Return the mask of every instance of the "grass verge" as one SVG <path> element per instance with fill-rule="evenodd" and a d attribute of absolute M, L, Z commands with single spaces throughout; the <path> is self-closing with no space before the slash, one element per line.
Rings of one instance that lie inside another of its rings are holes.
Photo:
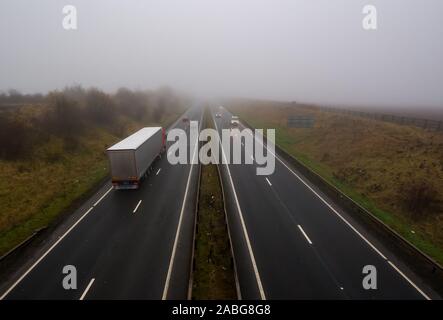
<path fill-rule="evenodd" d="M 200 194 L 196 233 L 195 242 L 196 242 L 194 255 L 195 259 L 193 282 L 192 299 L 200 300 L 217 299 L 237 299 L 236 294 L 235 281 L 230 248 L 227 227 L 225 223 L 225 218 L 221 193 L 217 169 L 216 165 L 210 164 L 202 167 Z"/>
<path fill-rule="evenodd" d="M 282 104 L 253 102 L 234 105 L 230 109 L 256 128 L 276 128 L 276 142 L 282 149 L 329 182 L 400 234 L 418 248 L 438 262 L 443 265 L 443 163 L 442 159 L 443 137 L 440 133 L 428 132 L 418 128 L 403 126 L 345 115 L 340 115 L 313 110 L 302 106 L 286 106 Z M 419 182 L 432 186 L 433 199 L 423 203 L 426 207 L 420 212 L 408 208 L 408 200 L 417 193 L 406 191 Z M 287 118 L 292 115 L 310 116 L 315 119 L 314 128 L 287 128 Z"/>
<path fill-rule="evenodd" d="M 84 135 L 80 136 L 75 150 L 66 152 L 63 139 L 53 136 L 36 150 L 29 158 L 18 161 L 10 161 L 0 160 L 0 257 L 6 253 L 26 239 L 37 230 L 48 226 L 56 221 L 60 214 L 70 209 L 77 201 L 104 181 L 109 172 L 108 162 L 105 151 L 107 147 L 123 138 L 107 128 L 99 127 L 90 127 Z M 123 120 L 125 135 L 129 134 L 149 124 L 124 118 Z M 170 124 L 178 118 L 179 114 L 169 114 L 161 120 L 161 124 Z M 151 125 L 159 125 L 157 122 Z"/>
<path fill-rule="evenodd" d="M 194 267 L 192 291 L 192 299 L 199 300 L 226 300 L 237 299 L 234 270 L 228 233 L 225 217 L 224 206 L 221 187 L 217 167 L 214 163 L 207 165 L 202 165 L 196 233 L 195 238 Z M 210 123 L 207 111 L 205 116 L 206 124 Z"/>

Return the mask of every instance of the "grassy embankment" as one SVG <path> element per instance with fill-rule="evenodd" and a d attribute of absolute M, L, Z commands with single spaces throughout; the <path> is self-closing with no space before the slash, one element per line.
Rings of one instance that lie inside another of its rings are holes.
<path fill-rule="evenodd" d="M 299 105 L 295 107 L 287 104 L 266 102 L 235 102 L 230 109 L 257 128 L 276 128 L 276 143 L 282 148 L 349 196 L 438 262 L 443 265 L 443 134 L 425 131 L 419 128 L 404 126 L 347 115 L 329 113 Z M 314 128 L 287 128 L 287 118 L 291 115 L 313 116 L 315 120 Z"/>
<path fill-rule="evenodd" d="M 197 300 L 216 299 L 237 299 L 235 284 L 233 266 L 231 260 L 231 253 L 229 244 L 228 231 L 225 222 L 224 206 L 217 168 L 213 163 L 208 165 L 202 165 L 201 180 L 199 200 L 197 231 L 195 238 L 195 262 L 193 278 L 193 285 L 192 298 Z M 206 117 L 206 124 L 210 123 L 208 117 Z"/>
<path fill-rule="evenodd" d="M 28 237 L 36 230 L 47 226 L 84 194 L 96 187 L 108 174 L 108 164 L 105 149 L 125 136 L 150 123 L 134 120 L 128 117 L 120 116 L 118 134 L 111 128 L 104 126 L 88 126 L 79 136 L 74 150 L 66 150 L 66 143 L 62 138 L 52 135 L 29 155 L 23 159 L 13 160 L 0 159 L 0 256 L 7 252 Z M 31 119 L 35 114 L 40 112 L 37 107 L 20 108 L 20 115 L 15 116 L 24 120 Z M 171 123 L 179 114 L 166 114 L 160 122 L 164 125 Z"/>

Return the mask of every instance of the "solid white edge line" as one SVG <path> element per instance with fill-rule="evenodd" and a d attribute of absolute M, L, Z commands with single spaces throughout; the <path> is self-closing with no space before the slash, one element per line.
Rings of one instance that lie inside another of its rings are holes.
<path fill-rule="evenodd" d="M 98 205 L 108 194 L 113 188 L 112 185 L 103 196 L 93 204 L 94 207 Z"/>
<path fill-rule="evenodd" d="M 253 136 L 256 140 L 266 148 L 268 152 L 269 152 L 282 164 L 310 190 L 312 192 L 332 211 L 344 222 L 362 239 L 375 251 L 385 260 L 387 260 L 387 259 L 371 242 L 367 239 L 353 226 L 340 214 L 322 197 L 313 189 L 298 175 L 281 160 L 281 159 L 259 140 L 254 136 Z"/>
<path fill-rule="evenodd" d="M 273 186 L 272 185 L 268 178 L 265 178 L 267 182 L 269 185 L 269 186 Z"/>
<path fill-rule="evenodd" d="M 83 293 L 79 299 L 79 300 L 83 300 L 86 295 L 88 292 L 90 288 L 95 280 L 95 278 L 92 278 L 86 288 Z"/>
<path fill-rule="evenodd" d="M 242 228 L 249 253 L 253 267 L 258 287 L 260 294 L 262 300 L 266 300 L 266 296 L 263 287 L 258 269 L 255 258 L 250 241 L 249 237 L 243 217 L 243 215 L 239 203 L 230 171 L 227 159 L 222 145 L 220 141 L 221 150 L 222 148 L 222 153 L 227 170 L 236 203 L 237 207 Z M 218 134 L 218 127 L 216 122 L 213 117 L 212 112 L 211 111 L 211 116 L 213 120 L 216 128 Z"/>
<path fill-rule="evenodd" d="M 156 174 L 157 176 L 161 170 L 161 168 L 159 168 Z"/>
<path fill-rule="evenodd" d="M 182 223 L 183 215 L 186 203 L 186 200 L 190 183 L 190 181 L 194 164 L 195 157 L 199 142 L 199 138 L 197 136 L 196 144 L 194 148 L 193 159 L 192 157 L 191 166 L 188 176 L 185 192 L 181 209 L 179 220 L 175 237 L 174 241 L 173 248 L 169 264 L 166 278 L 163 292 L 162 296 L 162 300 L 166 300 L 168 292 L 171 274 L 175 258 L 176 251 Z M 203 113 L 200 122 L 198 131 L 200 131 L 202 119 L 203 119 Z"/>
<path fill-rule="evenodd" d="M 78 225 L 103 198 L 113 189 L 113 187 L 109 187 L 111 188 L 91 207 L 58 239 L 37 261 L 28 268 L 26 272 L 9 287 L 0 297 L 0 300 L 3 300 L 21 281 L 40 263 L 66 236 Z M 177 124 L 180 119 L 180 118 L 176 121 L 175 125 Z"/>
<path fill-rule="evenodd" d="M 314 190 L 298 175 L 281 160 L 281 159 L 259 140 L 253 135 L 254 140 L 255 139 L 267 149 L 267 151 L 274 155 L 275 158 L 282 164 L 296 177 L 311 191 L 327 206 L 347 225 L 376 252 L 385 260 L 393 266 L 395 270 L 399 273 L 421 294 L 427 299 L 430 299 L 422 290 L 418 288 L 419 287 L 408 278 L 396 267 L 390 261 L 367 239 L 353 226 L 340 214 L 323 198 Z M 243 124 L 241 125 L 246 128 Z"/>
<path fill-rule="evenodd" d="M 301 226 L 302 225 L 297 225 L 299 229 L 306 239 L 311 246 L 312 244 L 312 242 Z"/>
<path fill-rule="evenodd" d="M 388 259 L 388 262 L 396 271 L 418 291 L 425 299 L 430 300 L 432 299 L 424 293 L 421 289 L 400 270 L 390 261 Z"/>
<path fill-rule="evenodd" d="M 94 208 L 92 207 L 78 219 L 59 239 L 41 256 L 24 274 L 0 297 L 0 300 L 2 300 L 20 283 L 37 265 L 55 248 L 59 242 L 63 240 L 67 234 L 68 235 L 86 216 Z"/>
<path fill-rule="evenodd" d="M 136 212 L 142 202 L 142 200 L 140 200 L 137 204 L 134 210 L 133 209 L 133 213 L 137 213 Z"/>

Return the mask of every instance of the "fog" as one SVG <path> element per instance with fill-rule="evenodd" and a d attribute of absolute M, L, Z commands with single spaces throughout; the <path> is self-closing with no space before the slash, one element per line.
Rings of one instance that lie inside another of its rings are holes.
<path fill-rule="evenodd" d="M 328 104 L 433 107 L 443 107 L 443 22 L 441 16 L 443 1 L 439 0 L 286 0 L 175 0 L 137 1 L 133 0 L 71 1 L 43 0 L 37 1 L 1 0 L 0 5 L 0 90 L 15 88 L 25 93 L 44 92 L 74 84 L 94 86 L 111 92 L 122 86 L 134 89 L 156 88 L 165 85 L 202 97 L 242 97 L 311 102 Z M 378 17 L 378 30 L 362 29 L 363 7 L 367 4 L 376 5 Z M 63 18 L 62 7 L 69 4 L 77 8 L 78 30 L 65 30 L 62 25 Z"/>

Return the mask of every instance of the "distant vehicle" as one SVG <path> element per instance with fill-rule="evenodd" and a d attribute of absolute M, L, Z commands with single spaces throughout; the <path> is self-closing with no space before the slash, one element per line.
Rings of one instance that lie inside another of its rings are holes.
<path fill-rule="evenodd" d="M 221 118 L 222 114 L 221 116 L 221 113 L 216 113 L 215 116 L 217 118 Z"/>
<path fill-rule="evenodd" d="M 189 118 L 185 117 L 183 117 L 182 122 L 186 123 L 189 122 Z"/>
<path fill-rule="evenodd" d="M 231 126 L 233 126 L 237 127 L 239 124 L 239 120 L 238 116 L 232 116 L 231 119 Z"/>
<path fill-rule="evenodd" d="M 161 127 L 145 127 L 107 149 L 108 156 L 111 170 L 112 182 L 114 189 L 138 189 L 142 180 L 146 175 L 155 159 L 161 155 L 166 150 L 165 141 L 165 130 Z"/>

